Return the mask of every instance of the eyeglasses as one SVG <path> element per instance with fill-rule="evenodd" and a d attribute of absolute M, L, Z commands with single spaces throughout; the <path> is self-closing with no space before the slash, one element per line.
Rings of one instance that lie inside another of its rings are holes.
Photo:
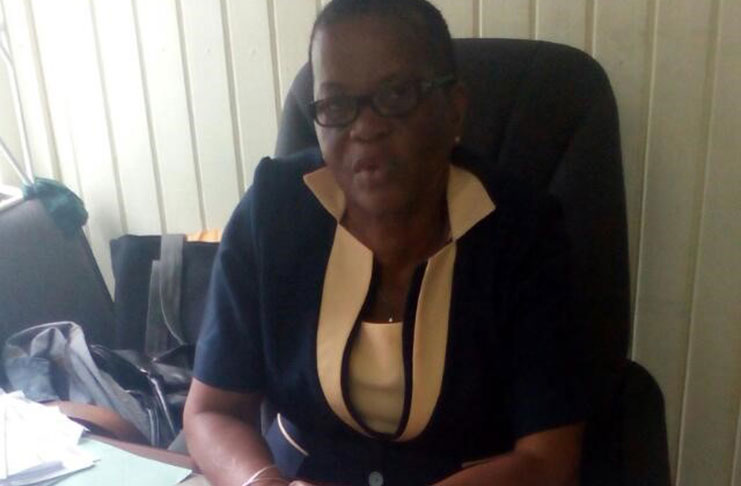
<path fill-rule="evenodd" d="M 358 116 L 363 106 L 370 105 L 375 113 L 383 117 L 401 117 L 410 113 L 419 106 L 423 98 L 434 89 L 454 83 L 456 79 L 454 75 L 450 74 L 429 80 L 415 80 L 384 85 L 371 94 L 358 96 L 346 95 L 333 96 L 309 103 L 309 108 L 314 119 L 320 126 L 334 128 L 349 126 Z"/>

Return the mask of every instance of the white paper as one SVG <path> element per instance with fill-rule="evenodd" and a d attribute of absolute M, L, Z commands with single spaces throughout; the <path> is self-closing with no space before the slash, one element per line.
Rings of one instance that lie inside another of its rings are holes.
<path fill-rule="evenodd" d="M 58 408 L 41 405 L 26 399 L 20 391 L 8 394 L 0 393 L 0 485 L 24 486 L 56 478 L 92 466 L 95 459 L 77 446 L 81 436 L 85 429 L 62 414 Z"/>

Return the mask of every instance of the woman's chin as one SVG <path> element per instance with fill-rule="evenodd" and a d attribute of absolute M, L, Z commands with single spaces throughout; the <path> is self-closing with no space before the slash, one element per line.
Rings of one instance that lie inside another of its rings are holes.
<path fill-rule="evenodd" d="M 399 215 L 405 212 L 409 206 L 409 201 L 407 195 L 397 190 L 368 190 L 356 195 L 355 200 L 356 206 L 364 213 L 369 216 L 379 217 L 384 216 Z"/>

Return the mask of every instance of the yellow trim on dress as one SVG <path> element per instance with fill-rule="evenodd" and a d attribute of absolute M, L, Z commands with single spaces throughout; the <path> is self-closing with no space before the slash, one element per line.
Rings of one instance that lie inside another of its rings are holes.
<path fill-rule="evenodd" d="M 355 430 L 367 435 L 360 424 L 353 418 L 344 399 L 342 389 L 342 360 L 350 335 L 364 303 L 371 281 L 373 258 L 371 251 L 354 238 L 343 226 L 337 225 L 334 242 L 327 266 L 320 309 L 316 348 L 317 367 L 321 388 L 333 412 Z"/>
<path fill-rule="evenodd" d="M 414 341 L 412 347 L 412 385 L 409 415 L 404 429 L 396 440 L 406 441 L 417 437 L 429 423 L 440 395 L 445 365 L 452 283 L 456 252 L 456 241 L 481 220 L 494 211 L 495 206 L 481 182 L 467 170 L 451 165 L 447 190 L 448 209 L 452 240 L 429 260 L 422 281 L 415 319 Z M 304 181 L 324 207 L 337 221 L 335 236 L 325 275 L 319 317 L 316 348 L 317 356 L 317 370 L 322 391 L 330 407 L 339 418 L 359 433 L 369 435 L 351 415 L 342 391 L 342 362 L 349 337 L 358 318 L 369 289 L 373 265 L 373 253 L 340 224 L 345 208 L 345 197 L 329 169 L 323 167 L 303 177 Z"/>

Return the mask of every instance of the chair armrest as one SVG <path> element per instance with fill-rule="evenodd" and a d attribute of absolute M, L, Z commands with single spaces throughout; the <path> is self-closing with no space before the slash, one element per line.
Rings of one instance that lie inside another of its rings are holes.
<path fill-rule="evenodd" d="M 665 413 L 665 405 L 662 392 L 657 382 L 645 368 L 636 362 L 628 361 L 621 395 L 623 415 L 623 430 L 624 444 L 623 459 L 625 470 L 625 484 L 637 485 L 641 484 L 661 486 L 669 486 L 671 482 Z"/>
<path fill-rule="evenodd" d="M 585 434 L 582 459 L 581 484 L 585 486 L 670 486 L 670 472 L 663 395 L 656 381 L 641 365 L 626 359 L 615 368 L 613 373 L 604 378 L 599 395 L 595 395 L 592 414 L 587 423 Z"/>

